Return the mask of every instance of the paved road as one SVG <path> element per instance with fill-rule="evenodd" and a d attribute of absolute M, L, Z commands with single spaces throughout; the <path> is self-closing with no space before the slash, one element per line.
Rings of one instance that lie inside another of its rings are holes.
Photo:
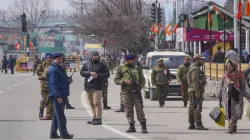
<path fill-rule="evenodd" d="M 75 135 L 75 139 L 88 140 L 158 140 L 211 140 L 209 139 L 217 140 L 226 140 L 245 139 L 249 139 L 250 133 L 250 123 L 245 117 L 238 123 L 239 133 L 233 135 L 229 135 L 226 128 L 219 127 L 209 118 L 208 113 L 217 103 L 217 101 L 209 100 L 205 101 L 203 112 L 203 124 L 211 129 L 208 131 L 191 131 L 187 130 L 188 126 L 187 117 L 187 108 L 182 108 L 182 102 L 179 100 L 167 100 L 165 108 L 159 108 L 157 102 L 153 102 L 148 99 L 144 100 L 145 106 L 145 111 L 148 122 L 148 128 L 149 134 L 141 134 L 140 126 L 137 120 L 136 124 L 137 133 L 129 134 L 124 133 L 128 126 L 124 113 L 115 113 L 114 110 L 119 108 L 119 87 L 114 85 L 112 77 L 110 78 L 109 97 L 109 104 L 113 108 L 110 110 L 105 110 L 103 113 L 104 118 L 103 119 L 104 125 L 98 126 L 87 125 L 86 122 L 90 117 L 91 112 L 88 104 L 86 101 L 86 95 L 83 90 L 83 80 L 78 73 L 75 73 L 74 78 L 74 82 L 71 86 L 70 103 L 77 108 L 74 110 L 66 110 L 66 114 L 68 119 L 68 130 Z M 40 121 L 38 118 L 38 110 L 40 97 L 39 82 L 36 76 L 32 76 L 32 73 L 24 74 L 18 73 L 14 75 L 0 75 L 0 140 L 48 140 L 51 121 Z"/>

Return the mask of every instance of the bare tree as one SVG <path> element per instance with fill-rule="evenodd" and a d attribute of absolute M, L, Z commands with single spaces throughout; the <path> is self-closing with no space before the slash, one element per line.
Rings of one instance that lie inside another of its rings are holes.
<path fill-rule="evenodd" d="M 148 28 L 149 30 L 150 24 L 149 17 L 146 17 L 143 13 L 143 5 L 142 0 L 93 0 L 90 2 L 86 0 L 70 0 L 71 4 L 75 11 L 69 16 L 74 25 L 75 33 L 78 33 L 86 35 L 95 35 L 95 38 L 100 41 L 105 37 L 107 40 L 107 42 L 112 42 L 112 45 L 118 48 L 125 48 L 133 50 L 133 52 L 140 50 L 144 47 L 149 46 L 149 42 L 146 35 Z"/>
<path fill-rule="evenodd" d="M 34 31 L 38 26 L 44 25 L 43 24 L 47 18 L 47 15 L 49 15 L 44 13 L 49 12 L 51 11 L 50 2 L 52 0 L 15 0 L 11 6 L 10 6 L 8 11 L 9 15 L 9 21 L 12 21 L 17 24 L 9 24 L 10 27 L 21 27 L 21 16 L 24 12 L 26 14 L 27 24 L 28 27 L 26 28 L 30 31 Z"/>

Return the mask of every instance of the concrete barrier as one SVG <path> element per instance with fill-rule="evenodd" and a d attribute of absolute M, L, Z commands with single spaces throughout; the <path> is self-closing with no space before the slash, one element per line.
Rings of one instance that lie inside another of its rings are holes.
<path fill-rule="evenodd" d="M 212 97 L 216 98 L 218 95 L 220 87 L 221 79 L 220 81 L 214 80 L 207 80 L 207 84 L 206 84 L 204 96 L 208 97 Z"/>

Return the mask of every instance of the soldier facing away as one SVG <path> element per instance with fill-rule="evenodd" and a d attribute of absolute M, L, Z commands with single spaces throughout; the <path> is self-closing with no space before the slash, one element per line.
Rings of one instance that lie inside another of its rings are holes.
<path fill-rule="evenodd" d="M 188 119 L 190 125 L 188 129 L 193 130 L 191 129 L 202 130 L 208 130 L 208 128 L 205 128 L 202 123 L 201 117 L 202 107 L 202 103 L 204 99 L 203 95 L 205 91 L 206 79 L 205 75 L 203 71 L 202 72 L 200 68 L 204 63 L 204 61 L 205 57 L 204 57 L 200 54 L 196 54 L 193 58 L 193 63 L 190 67 L 187 73 L 188 88 L 188 92 L 189 100 L 190 100 L 188 113 L 189 119 Z M 195 125 L 196 122 L 196 127 Z"/>
<path fill-rule="evenodd" d="M 151 81 L 153 86 L 156 86 L 156 88 L 159 100 L 159 106 L 162 107 L 165 105 L 165 100 L 168 94 L 168 86 L 171 81 L 171 75 L 170 71 L 164 64 L 164 63 L 163 59 L 159 59 L 158 62 L 157 66 L 154 68 L 151 74 Z"/>
<path fill-rule="evenodd" d="M 187 107 L 188 99 L 188 89 L 187 76 L 187 72 L 190 66 L 190 57 L 188 56 L 187 55 L 184 59 L 184 64 L 180 65 L 178 69 L 176 77 L 178 82 L 181 87 L 182 93 L 182 97 L 184 104 L 183 108 L 184 107 Z"/>
<path fill-rule="evenodd" d="M 123 99 L 124 107 L 126 114 L 126 116 L 130 126 L 128 130 L 126 131 L 127 133 L 136 132 L 136 130 L 134 124 L 135 124 L 134 117 L 134 105 L 135 107 L 138 121 L 141 123 L 142 129 L 142 133 L 147 133 L 146 122 L 145 115 L 143 109 L 143 105 L 142 100 L 138 95 L 137 91 L 135 90 L 133 85 L 137 85 L 141 90 L 144 87 L 145 83 L 145 79 L 142 72 L 142 69 L 137 66 L 134 65 L 135 59 L 134 61 L 135 56 L 133 55 L 129 55 L 125 56 L 126 64 L 119 67 L 115 75 L 115 79 L 114 80 L 116 85 L 121 85 L 121 92 Z"/>

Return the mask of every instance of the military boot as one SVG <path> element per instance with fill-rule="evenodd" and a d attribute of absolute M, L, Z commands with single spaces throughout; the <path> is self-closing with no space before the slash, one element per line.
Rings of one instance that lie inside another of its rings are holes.
<path fill-rule="evenodd" d="M 187 107 L 187 103 L 184 103 L 183 109 L 184 108 L 186 108 Z"/>
<path fill-rule="evenodd" d="M 104 110 L 108 110 L 112 108 L 106 104 L 102 105 L 105 106 L 103 108 Z"/>
<path fill-rule="evenodd" d="M 43 118 L 43 114 L 44 110 L 42 109 L 40 109 L 39 114 L 39 118 Z"/>
<path fill-rule="evenodd" d="M 194 124 L 190 124 L 188 128 L 190 130 L 194 130 L 195 129 L 195 125 Z"/>
<path fill-rule="evenodd" d="M 235 132 L 234 129 L 235 128 L 229 128 L 228 133 L 233 134 Z"/>
<path fill-rule="evenodd" d="M 102 119 L 100 118 L 96 118 L 95 121 L 92 122 L 92 125 L 102 125 Z"/>
<path fill-rule="evenodd" d="M 70 104 L 66 104 L 66 109 L 75 109 L 75 107 L 72 107 Z"/>
<path fill-rule="evenodd" d="M 146 122 L 141 122 L 141 125 L 142 129 L 141 127 L 142 133 L 148 133 L 146 126 Z"/>
<path fill-rule="evenodd" d="M 87 124 L 93 124 L 91 123 L 95 122 L 95 118 L 94 118 L 91 120 L 87 121 Z"/>
<path fill-rule="evenodd" d="M 131 123 L 129 124 L 130 126 L 128 130 L 126 130 L 126 134 L 127 133 L 137 132 L 136 131 L 134 124 L 135 123 Z"/>
<path fill-rule="evenodd" d="M 202 125 L 196 125 L 196 130 L 210 130 Z"/>
<path fill-rule="evenodd" d="M 116 112 L 125 112 L 124 109 L 124 105 L 122 103 L 120 106 L 120 109 L 115 111 Z"/>

